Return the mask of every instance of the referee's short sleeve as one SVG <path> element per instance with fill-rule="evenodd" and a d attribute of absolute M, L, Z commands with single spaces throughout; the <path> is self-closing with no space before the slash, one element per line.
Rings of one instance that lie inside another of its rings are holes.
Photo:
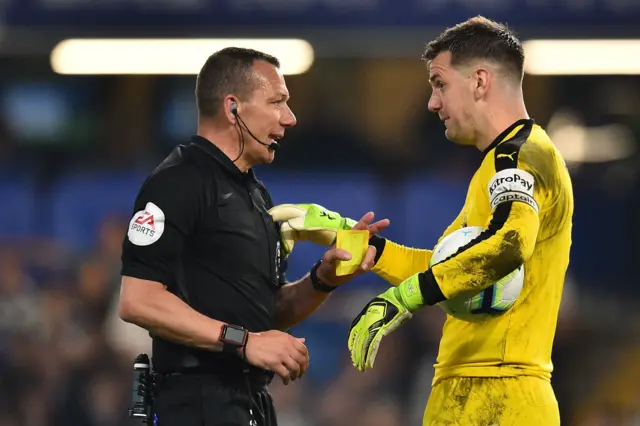
<path fill-rule="evenodd" d="M 123 244 L 121 275 L 159 282 L 170 288 L 174 288 L 181 266 L 181 258 L 185 239 L 194 229 L 204 207 L 203 178 L 196 168 L 182 163 L 159 171 L 147 179 L 140 190 L 134 205 L 134 209 Z"/>

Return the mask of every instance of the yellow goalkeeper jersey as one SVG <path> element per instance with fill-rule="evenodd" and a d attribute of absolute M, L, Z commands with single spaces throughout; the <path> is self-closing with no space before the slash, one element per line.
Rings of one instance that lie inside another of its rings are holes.
<path fill-rule="evenodd" d="M 515 305 L 504 314 L 477 323 L 466 322 L 447 315 L 435 368 L 434 384 L 444 378 L 454 376 L 497 377 L 504 376 L 531 375 L 549 380 L 552 372 L 551 353 L 571 243 L 572 219 L 574 206 L 571 180 L 563 159 L 543 129 L 531 120 L 519 120 L 507 129 L 485 150 L 483 161 L 471 180 L 464 206 L 456 219 L 446 230 L 440 240 L 453 231 L 468 226 L 483 226 L 485 231 L 453 257 L 428 269 L 432 251 L 408 248 L 387 240 L 373 271 L 395 285 L 416 273 L 426 271 L 424 275 L 432 282 L 440 299 L 436 300 L 422 292 L 426 304 L 433 304 L 471 290 L 480 291 L 525 263 L 525 279 L 522 291 Z"/>

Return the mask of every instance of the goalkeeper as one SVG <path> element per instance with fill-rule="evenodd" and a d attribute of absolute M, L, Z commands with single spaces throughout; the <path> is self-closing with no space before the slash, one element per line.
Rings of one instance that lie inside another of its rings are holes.
<path fill-rule="evenodd" d="M 550 381 L 552 369 L 551 353 L 565 274 L 569 261 L 573 208 L 571 180 L 563 160 L 543 129 L 529 117 L 524 104 L 522 89 L 524 55 L 521 43 L 507 27 L 481 17 L 476 17 L 446 30 L 435 40 L 428 44 L 423 57 L 429 69 L 432 92 L 428 107 L 444 121 L 446 139 L 461 145 L 473 145 L 482 152 L 482 161 L 470 183 L 467 198 L 459 215 L 445 231 L 442 237 L 465 226 L 483 226 L 485 231 L 454 255 L 430 268 L 431 250 L 408 248 L 374 235 L 370 243 L 377 249 L 373 271 L 394 285 L 389 290 L 370 301 L 352 323 L 348 344 L 354 366 L 361 371 L 372 368 L 378 348 L 383 338 L 421 309 L 468 292 L 479 292 L 521 265 L 525 264 L 525 282 L 517 303 L 504 314 L 482 322 L 467 322 L 448 316 L 443 329 L 431 392 L 422 425 L 507 426 L 552 426 L 560 424 L 558 405 Z"/>

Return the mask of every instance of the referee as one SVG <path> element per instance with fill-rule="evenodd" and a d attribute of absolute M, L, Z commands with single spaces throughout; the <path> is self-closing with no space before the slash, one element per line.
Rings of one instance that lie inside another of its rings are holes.
<path fill-rule="evenodd" d="M 267 387 L 275 373 L 287 384 L 303 375 L 309 364 L 309 355 L 303 339 L 283 332 L 316 310 L 333 288 L 319 280 L 318 276 L 332 278 L 324 281 L 335 283 L 335 261 L 349 258 L 347 253 L 334 249 L 329 250 L 312 273 L 295 283 L 286 283 L 284 275 L 285 260 L 281 253 L 279 228 L 267 211 L 273 204 L 267 191 L 251 170 L 254 165 L 270 163 L 286 128 L 296 125 L 296 119 L 288 105 L 289 94 L 276 57 L 249 49 L 227 48 L 210 56 L 197 76 L 198 133 L 187 144 L 178 146 L 148 177 L 139 191 L 123 247 L 120 315 L 123 320 L 147 329 L 153 337 L 153 368 L 158 377 L 154 406 L 159 426 L 276 425 L 276 415 Z M 356 225 L 356 229 L 375 229 L 370 212 Z M 374 251 L 369 250 L 361 268 L 373 263 Z"/>

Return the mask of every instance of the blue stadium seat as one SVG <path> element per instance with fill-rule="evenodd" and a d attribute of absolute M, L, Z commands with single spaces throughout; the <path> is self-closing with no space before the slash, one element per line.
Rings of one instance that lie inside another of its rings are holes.
<path fill-rule="evenodd" d="M 322 205 L 327 208 L 356 219 L 369 210 L 375 209 L 375 203 L 377 198 L 375 185 L 370 174 L 366 173 L 345 173 L 337 172 L 315 173 L 283 172 L 272 172 L 268 173 L 259 173 L 258 178 L 263 181 L 269 190 L 275 204 L 292 203 L 314 203 Z"/>
<path fill-rule="evenodd" d="M 52 189 L 51 200 L 53 236 L 77 249 L 88 249 L 94 244 L 97 231 L 101 222 L 107 217 L 114 214 L 127 216 L 131 215 L 134 201 L 140 186 L 147 175 L 136 172 L 126 172 L 114 173 L 107 172 L 103 173 L 90 173 L 67 176 L 56 183 Z"/>
<path fill-rule="evenodd" d="M 16 238 L 30 236 L 34 234 L 36 222 L 49 220 L 44 212 L 37 211 L 37 197 L 33 182 L 27 178 L 3 178 L 0 182 L 0 203 L 2 207 L 0 209 L 0 238 Z"/>
<path fill-rule="evenodd" d="M 450 225 L 460 212 L 465 200 L 468 182 L 437 178 L 432 176 L 423 175 L 408 178 L 402 190 L 402 199 L 404 199 L 404 211 L 394 222 L 394 226 L 402 227 L 404 237 L 401 243 L 412 247 L 432 249 L 444 230 Z"/>
<path fill-rule="evenodd" d="M 322 386 L 327 384 L 336 378 L 340 373 L 343 367 L 342 361 L 346 355 L 347 351 L 347 344 L 350 327 L 350 323 L 346 322 L 337 322 L 316 321 L 313 316 L 293 327 L 291 331 L 295 337 L 303 337 L 306 339 L 305 343 L 308 348 L 311 355 L 313 367 L 308 369 L 306 379 L 311 381 L 315 386 Z"/>

